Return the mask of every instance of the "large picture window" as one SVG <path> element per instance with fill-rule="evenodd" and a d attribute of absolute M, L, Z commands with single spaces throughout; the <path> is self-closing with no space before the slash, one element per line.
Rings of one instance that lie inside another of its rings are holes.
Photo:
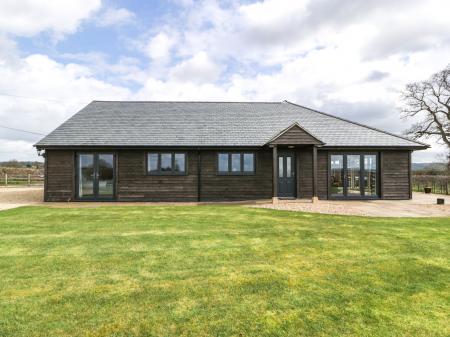
<path fill-rule="evenodd" d="M 351 153 L 336 153 L 330 155 L 330 196 L 336 198 L 374 198 L 378 197 L 378 167 L 377 154 Z"/>
<path fill-rule="evenodd" d="M 151 175 L 182 175 L 186 174 L 186 153 L 168 152 L 148 152 L 147 155 L 147 173 Z"/>
<path fill-rule="evenodd" d="M 233 152 L 231 153 L 218 153 L 217 162 L 218 173 L 226 175 L 239 175 L 254 174 L 255 170 L 255 157 L 254 153 L 250 152 Z"/>

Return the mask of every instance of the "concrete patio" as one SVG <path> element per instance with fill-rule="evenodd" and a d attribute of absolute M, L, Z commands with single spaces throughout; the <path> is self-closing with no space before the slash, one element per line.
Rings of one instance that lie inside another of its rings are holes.
<path fill-rule="evenodd" d="M 285 200 L 281 200 L 275 205 L 268 201 L 263 200 L 250 203 L 236 203 L 246 205 L 250 207 L 255 207 L 294 211 L 331 214 L 354 215 L 381 217 L 445 217 L 450 216 L 450 196 L 433 194 L 413 193 L 413 200 L 377 200 L 355 201 L 339 201 L 323 200 L 313 203 L 309 199 Z M 22 206 L 33 205 L 56 207 L 91 207 L 108 206 L 165 205 L 169 204 L 174 205 L 196 205 L 205 203 L 162 203 L 140 202 L 75 202 L 43 203 L 43 187 L 0 187 L 0 210 L 10 209 Z M 436 205 L 436 198 L 445 198 L 445 205 Z"/>

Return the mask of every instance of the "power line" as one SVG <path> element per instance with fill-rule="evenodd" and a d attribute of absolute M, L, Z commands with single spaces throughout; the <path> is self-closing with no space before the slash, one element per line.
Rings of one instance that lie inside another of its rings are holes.
<path fill-rule="evenodd" d="M 10 127 L 2 125 L 0 125 L 1 129 L 2 128 L 8 129 L 14 131 L 27 133 L 32 134 L 43 136 L 45 136 L 45 134 L 31 131 L 20 129 Z"/>

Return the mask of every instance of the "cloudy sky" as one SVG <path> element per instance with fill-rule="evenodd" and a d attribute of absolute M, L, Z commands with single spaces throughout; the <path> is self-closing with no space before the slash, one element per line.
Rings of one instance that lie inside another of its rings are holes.
<path fill-rule="evenodd" d="M 328 0 L 204 1 L 182 0 L 151 1 L 79 0 L 52 1 L 40 0 L 1 0 L 0 5 L 0 125 L 44 134 L 49 132 L 92 100 L 238 100 L 277 101 L 288 100 L 399 134 L 410 125 L 399 118 L 399 92 L 406 83 L 425 79 L 450 63 L 450 25 L 448 19 L 450 4 L 449 0 Z M 25 160 L 38 158 L 32 144 L 40 139 L 40 135 L 20 132 L 1 127 L 0 132 L 0 160 L 14 159 Z M 442 148 L 429 141 L 434 147 L 430 150 L 418 152 L 413 156 L 416 162 L 433 161 Z"/>

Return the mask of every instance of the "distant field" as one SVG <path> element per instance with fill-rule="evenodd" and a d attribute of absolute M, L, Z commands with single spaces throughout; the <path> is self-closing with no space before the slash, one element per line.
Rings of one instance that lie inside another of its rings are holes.
<path fill-rule="evenodd" d="M 0 212 L 0 336 L 293 336 L 450 336 L 450 218 L 395 219 L 336 216 L 278 211 L 231 206 L 111 207 L 61 209 L 42 207 L 28 207 Z"/>

